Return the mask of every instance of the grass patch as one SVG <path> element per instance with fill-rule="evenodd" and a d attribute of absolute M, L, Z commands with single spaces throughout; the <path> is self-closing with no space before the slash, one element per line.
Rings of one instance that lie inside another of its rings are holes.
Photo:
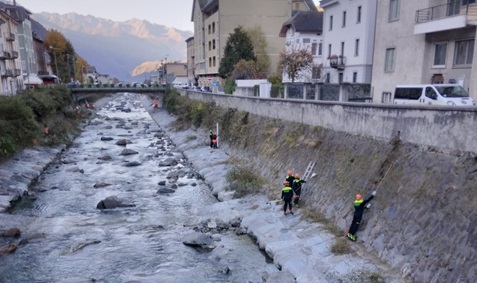
<path fill-rule="evenodd" d="M 335 254 L 348 254 L 352 251 L 346 238 L 342 237 L 338 238 L 337 238 L 335 242 L 332 246 L 331 248 L 331 252 Z"/>
<path fill-rule="evenodd" d="M 239 198 L 249 194 L 255 193 L 258 190 L 263 186 L 265 182 L 263 178 L 250 169 L 244 166 L 234 166 L 227 174 L 226 179 L 229 184 L 226 190 L 234 191 L 234 197 Z"/>
<path fill-rule="evenodd" d="M 303 217 L 304 217 L 310 221 L 319 223 L 323 224 L 323 227 L 331 233 L 336 236 L 342 236 L 344 232 L 337 227 L 330 221 L 324 216 L 324 214 L 319 211 L 313 209 L 305 208 L 303 210 Z"/>

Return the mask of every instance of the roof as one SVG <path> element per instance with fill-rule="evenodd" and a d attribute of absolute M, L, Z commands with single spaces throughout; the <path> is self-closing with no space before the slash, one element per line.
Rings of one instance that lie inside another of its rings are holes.
<path fill-rule="evenodd" d="M 0 2 L 0 8 L 9 11 L 10 14 L 16 21 L 21 22 L 25 20 L 25 19 L 29 19 L 29 17 L 32 13 L 30 11 L 23 7 L 18 5 L 14 5 L 3 3 L 5 2 Z"/>
<path fill-rule="evenodd" d="M 309 11 L 299 11 L 289 19 L 283 24 L 279 34 L 280 37 L 285 37 L 288 30 L 293 27 L 296 32 L 321 34 L 323 26 L 323 12 Z"/>
<path fill-rule="evenodd" d="M 40 41 L 44 41 L 48 32 L 47 29 L 38 22 L 32 19 L 29 20 L 31 20 L 32 34 L 34 38 L 40 40 Z"/>
<path fill-rule="evenodd" d="M 195 0 L 193 2 L 192 14 L 191 17 L 191 21 L 194 21 L 194 12 L 196 4 L 196 1 L 198 1 L 201 12 L 206 12 L 209 10 L 210 10 L 218 5 L 218 0 Z"/>
<path fill-rule="evenodd" d="M 304 0 L 304 1 L 307 5 L 311 11 L 319 12 L 318 11 L 318 10 L 316 6 L 313 1 L 314 0 Z"/>

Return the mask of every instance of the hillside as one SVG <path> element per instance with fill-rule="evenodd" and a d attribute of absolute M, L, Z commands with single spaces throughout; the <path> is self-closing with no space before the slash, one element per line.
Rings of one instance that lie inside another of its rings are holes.
<path fill-rule="evenodd" d="M 122 80 L 132 81 L 132 71 L 138 66 L 146 62 L 159 61 L 167 57 L 170 60 L 186 60 L 186 47 L 185 40 L 192 35 L 192 32 L 178 30 L 174 28 L 151 23 L 147 21 L 136 19 L 120 22 L 89 16 L 85 16 L 72 13 L 63 15 L 45 12 L 36 14 L 32 17 L 48 29 L 55 29 L 63 33 L 71 42 L 75 48 L 76 52 L 86 59 L 90 64 L 96 66 L 99 72 L 109 74 Z"/>

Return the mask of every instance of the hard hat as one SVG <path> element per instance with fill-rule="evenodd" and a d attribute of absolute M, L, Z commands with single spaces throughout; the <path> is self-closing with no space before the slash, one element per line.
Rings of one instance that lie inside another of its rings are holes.
<path fill-rule="evenodd" d="M 289 185 L 289 181 L 285 181 L 284 184 L 285 185 Z"/>
<path fill-rule="evenodd" d="M 292 175 L 292 171 L 290 170 L 288 170 L 288 175 Z"/>
<path fill-rule="evenodd" d="M 295 178 L 300 178 L 300 174 L 298 173 L 296 173 L 295 176 Z"/>
<path fill-rule="evenodd" d="M 357 194 L 356 197 L 357 200 L 359 200 L 363 197 L 362 196 L 361 194 Z"/>
<path fill-rule="evenodd" d="M 218 132 L 214 132 L 214 135 L 218 134 L 216 133 Z"/>

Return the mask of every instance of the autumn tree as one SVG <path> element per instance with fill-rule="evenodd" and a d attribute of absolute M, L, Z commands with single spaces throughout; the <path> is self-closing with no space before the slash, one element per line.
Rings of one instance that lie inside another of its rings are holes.
<path fill-rule="evenodd" d="M 242 59 L 234 65 L 234 68 L 232 72 L 232 77 L 235 79 L 256 79 L 258 73 L 256 61 L 252 60 L 246 60 Z"/>
<path fill-rule="evenodd" d="M 66 39 L 62 33 L 56 30 L 52 29 L 47 32 L 44 42 L 44 46 L 48 53 L 51 59 L 51 63 L 50 64 L 56 75 L 64 82 L 69 82 L 71 78 L 76 77 L 74 72 L 76 68 L 76 54 L 72 44 Z"/>
<path fill-rule="evenodd" d="M 268 45 L 265 34 L 260 25 L 255 27 L 246 29 L 246 32 L 251 40 L 253 46 L 253 50 L 256 57 L 255 65 L 256 65 L 257 76 L 261 77 L 265 77 L 269 70 L 270 64 L 270 59 L 268 55 L 267 50 Z"/>
<path fill-rule="evenodd" d="M 240 25 L 239 27 L 235 28 L 233 33 L 230 34 L 225 46 L 224 51 L 224 55 L 220 62 L 219 70 L 219 74 L 222 78 L 226 78 L 231 76 L 235 64 L 236 64 L 242 59 L 247 61 L 250 60 L 256 61 L 256 57 L 253 51 L 253 46 L 251 40 L 247 34 Z"/>
<path fill-rule="evenodd" d="M 305 49 L 291 49 L 280 52 L 279 66 L 282 71 L 286 73 L 293 83 L 298 78 L 301 72 L 310 69 L 313 65 L 313 56 L 309 50 Z"/>

